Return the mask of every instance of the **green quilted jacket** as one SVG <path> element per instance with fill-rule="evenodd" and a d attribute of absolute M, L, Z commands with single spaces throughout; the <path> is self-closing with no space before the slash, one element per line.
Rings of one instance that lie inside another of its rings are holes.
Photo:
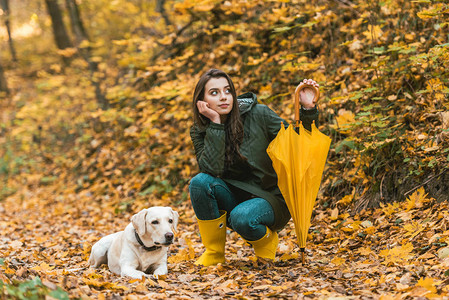
<path fill-rule="evenodd" d="M 244 137 L 240 149 L 241 154 L 247 158 L 246 162 L 238 162 L 225 171 L 225 135 L 224 124 L 210 123 L 204 131 L 195 125 L 191 128 L 190 133 L 200 171 L 222 179 L 233 188 L 245 191 L 253 197 L 259 197 L 269 201 L 273 208 L 275 215 L 275 223 L 271 229 L 280 230 L 285 226 L 291 217 L 282 195 L 277 185 L 277 176 L 272 166 L 272 162 L 266 151 L 269 144 L 276 137 L 282 122 L 288 126 L 287 122 L 281 118 L 266 105 L 258 104 L 256 95 L 252 93 L 247 93 L 238 96 L 238 100 L 240 112 L 244 126 Z M 313 120 L 317 125 L 318 111 L 316 108 L 311 110 L 301 110 L 300 118 L 305 128 L 310 130 Z"/>

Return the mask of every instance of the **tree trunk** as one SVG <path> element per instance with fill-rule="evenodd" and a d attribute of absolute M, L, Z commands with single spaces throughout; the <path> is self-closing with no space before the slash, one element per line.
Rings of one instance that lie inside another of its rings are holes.
<path fill-rule="evenodd" d="M 5 78 L 3 69 L 0 63 L 0 92 L 6 92 L 4 93 L 9 94 L 9 90 L 7 86 L 6 78 Z"/>
<path fill-rule="evenodd" d="M 71 43 L 64 24 L 62 16 L 61 11 L 58 5 L 57 0 L 45 0 L 48 12 L 51 18 L 54 37 L 57 47 L 62 50 L 68 48 L 72 47 Z M 70 60 L 69 58 L 63 55 L 62 57 L 65 64 L 69 64 Z"/>
<path fill-rule="evenodd" d="M 156 11 L 160 13 L 164 20 L 167 26 L 171 25 L 171 23 L 166 12 L 165 7 L 164 9 L 165 0 L 157 0 L 156 9 Z"/>
<path fill-rule="evenodd" d="M 89 40 L 87 34 L 80 16 L 80 14 L 76 0 L 66 0 L 66 6 L 69 12 L 69 14 L 71 22 L 71 28 L 73 33 L 77 40 L 77 41 L 81 41 L 85 39 Z"/>
<path fill-rule="evenodd" d="M 97 101 L 100 107 L 104 109 L 108 108 L 109 104 L 101 89 L 101 79 L 95 76 L 98 70 L 98 63 L 91 61 L 91 50 L 90 46 L 87 47 L 79 48 L 79 52 L 84 59 L 88 63 L 90 74 L 90 80 L 95 89 L 95 93 Z M 81 18 L 79 9 L 77 4 L 75 0 L 66 0 L 66 6 L 69 12 L 71 23 L 72 32 L 76 38 L 76 43 L 78 46 L 85 40 L 90 41 L 86 31 Z"/>
<path fill-rule="evenodd" d="M 15 49 L 11 33 L 10 24 L 9 2 L 9 0 L 0 0 L 0 3 L 5 15 L 5 25 L 7 30 L 9 47 L 11 53 L 12 59 L 14 62 L 17 61 L 17 58 Z"/>

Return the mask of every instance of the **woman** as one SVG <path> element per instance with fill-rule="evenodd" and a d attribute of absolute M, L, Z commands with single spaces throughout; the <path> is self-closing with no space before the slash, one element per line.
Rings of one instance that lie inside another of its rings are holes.
<path fill-rule="evenodd" d="M 277 231 L 283 228 L 290 219 L 290 214 L 277 184 L 277 177 L 266 150 L 269 144 L 276 136 L 282 123 L 289 124 L 266 106 L 257 103 L 256 94 L 246 93 L 237 97 L 232 80 L 225 72 L 216 69 L 212 69 L 202 75 L 196 86 L 193 99 L 194 123 L 190 131 L 200 171 L 191 181 L 189 188 L 192 205 L 196 215 L 202 240 L 206 250 L 195 263 L 206 266 L 225 262 L 224 252 L 227 226 L 234 230 L 253 246 L 256 256 L 265 259 L 274 260 L 278 241 Z M 313 121 L 317 122 L 318 112 L 313 102 L 314 90 L 305 88 L 301 93 L 301 120 L 305 128 L 310 130 Z M 319 86 L 315 81 L 305 79 L 301 84 Z"/>

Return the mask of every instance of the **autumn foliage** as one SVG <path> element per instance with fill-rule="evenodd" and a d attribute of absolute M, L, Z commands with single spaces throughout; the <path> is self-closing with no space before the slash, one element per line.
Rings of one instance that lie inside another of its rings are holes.
<path fill-rule="evenodd" d="M 101 1 L 77 1 L 88 38 L 74 42 L 71 48 L 58 51 L 52 43 L 51 23 L 44 8 L 36 1 L 21 1 L 10 8 L 18 60 L 13 62 L 5 46 L 0 53 L 10 93 L 0 95 L 0 289 L 3 298 L 33 293 L 39 297 L 109 297 L 189 298 L 224 297 L 246 299 L 267 297 L 288 298 L 327 298 L 336 296 L 381 298 L 442 297 L 447 295 L 449 218 L 447 202 L 449 191 L 449 39 L 449 5 L 443 1 L 355 1 L 285 0 L 281 1 L 205 0 L 165 1 L 165 18 L 156 8 L 155 1 L 119 0 Z M 192 123 L 191 104 L 193 88 L 201 73 L 212 67 L 221 68 L 232 76 L 239 92 L 254 91 L 261 102 L 268 105 L 286 119 L 293 120 L 293 91 L 303 78 L 313 78 L 321 85 L 320 130 L 333 139 L 308 239 L 308 265 L 301 266 L 292 223 L 281 233 L 275 266 L 258 265 L 250 249 L 236 233 L 228 233 L 227 264 L 202 269 L 191 264 L 202 248 L 188 194 L 188 180 L 198 171 L 189 134 Z M 113 275 L 105 268 L 94 270 L 85 268 L 91 245 L 103 235 L 123 229 L 134 212 L 151 205 L 171 205 L 181 214 L 177 243 L 170 250 L 169 275 L 159 280 L 132 281 Z"/>

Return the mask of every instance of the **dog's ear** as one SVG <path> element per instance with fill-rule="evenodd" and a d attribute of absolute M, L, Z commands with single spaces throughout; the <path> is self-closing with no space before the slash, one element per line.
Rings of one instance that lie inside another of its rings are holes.
<path fill-rule="evenodd" d="M 132 216 L 131 221 L 134 227 L 139 235 L 140 236 L 144 235 L 146 232 L 146 221 L 147 209 L 145 209 Z"/>
<path fill-rule="evenodd" d="M 172 211 L 173 221 L 172 228 L 173 226 L 172 230 L 176 233 L 177 232 L 177 228 L 179 216 L 178 212 L 177 212 L 172 209 L 171 209 Z"/>

